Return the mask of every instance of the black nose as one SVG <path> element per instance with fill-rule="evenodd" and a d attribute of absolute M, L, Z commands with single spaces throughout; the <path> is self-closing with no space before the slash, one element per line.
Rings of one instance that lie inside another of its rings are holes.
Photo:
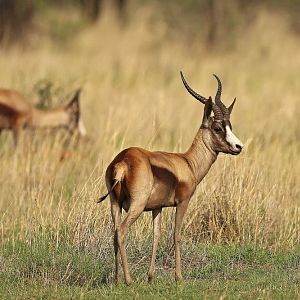
<path fill-rule="evenodd" d="M 235 147 L 239 150 L 241 151 L 242 150 L 242 146 L 238 144 L 236 144 Z"/>

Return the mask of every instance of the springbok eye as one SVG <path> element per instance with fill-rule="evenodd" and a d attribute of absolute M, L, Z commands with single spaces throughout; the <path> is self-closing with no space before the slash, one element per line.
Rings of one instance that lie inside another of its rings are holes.
<path fill-rule="evenodd" d="M 215 127 L 214 130 L 214 131 L 219 133 L 220 132 L 223 130 L 219 127 Z"/>

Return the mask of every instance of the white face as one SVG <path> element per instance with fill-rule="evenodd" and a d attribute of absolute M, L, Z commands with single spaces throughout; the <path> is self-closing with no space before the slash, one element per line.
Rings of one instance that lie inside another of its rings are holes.
<path fill-rule="evenodd" d="M 234 135 L 229 126 L 226 126 L 226 140 L 231 146 L 234 151 L 239 152 L 241 151 L 244 145 L 242 143 L 238 138 Z"/>
<path fill-rule="evenodd" d="M 81 118 L 80 117 L 78 124 L 78 129 L 81 136 L 86 136 L 86 130 Z"/>

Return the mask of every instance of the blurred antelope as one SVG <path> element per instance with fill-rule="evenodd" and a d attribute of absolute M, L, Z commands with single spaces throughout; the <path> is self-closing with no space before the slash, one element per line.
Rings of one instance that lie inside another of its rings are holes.
<path fill-rule="evenodd" d="M 79 103 L 80 89 L 78 89 L 70 102 L 66 105 L 52 109 L 42 110 L 35 107 L 27 101 L 23 95 L 16 91 L 8 89 L 0 89 L 0 134 L 3 129 L 12 130 L 15 144 L 17 145 L 19 135 L 21 130 L 27 128 L 66 128 L 71 134 L 78 130 L 81 135 L 85 135 L 86 131 L 80 117 L 80 108 Z"/>
<path fill-rule="evenodd" d="M 152 211 L 154 237 L 153 242 L 152 254 L 148 276 L 148 281 L 151 282 L 153 278 L 156 253 L 161 230 L 161 216 L 162 208 L 169 207 L 176 207 L 174 240 L 175 248 L 175 280 L 182 280 L 179 242 L 181 238 L 180 234 L 183 218 L 185 214 L 190 200 L 197 186 L 208 172 L 220 152 L 237 155 L 241 152 L 243 145 L 240 141 L 232 132 L 230 117 L 235 101 L 227 108 L 221 100 L 222 86 L 220 79 L 214 75 L 218 82 L 218 87 L 214 103 L 210 97 L 206 98 L 198 94 L 190 87 L 181 73 L 183 83 L 188 92 L 195 98 L 204 104 L 204 113 L 201 125 L 190 148 L 184 153 L 151 152 L 141 148 L 132 147 L 124 150 L 115 157 L 106 170 L 106 182 L 108 193 L 97 201 L 102 202 L 110 193 L 111 205 L 111 211 L 115 229 L 114 238 L 115 264 L 116 271 L 115 278 L 117 284 L 119 277 L 119 258 L 121 254 L 126 284 L 130 284 L 132 280 L 129 271 L 125 246 L 125 237 L 129 228 L 137 219 L 143 211 Z M 125 219 L 121 222 L 122 207 L 128 213 Z M 210 116 L 213 110 L 214 116 Z"/>

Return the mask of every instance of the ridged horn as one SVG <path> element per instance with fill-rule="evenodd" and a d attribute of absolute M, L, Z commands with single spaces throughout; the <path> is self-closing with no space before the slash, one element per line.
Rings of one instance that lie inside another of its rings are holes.
<path fill-rule="evenodd" d="M 188 92 L 195 98 L 202 103 L 205 104 L 208 99 L 202 96 L 193 90 L 188 84 L 183 75 L 182 71 L 180 71 L 181 78 L 184 85 Z"/>
<path fill-rule="evenodd" d="M 215 98 L 215 102 L 220 108 L 224 116 L 224 119 L 228 120 L 230 119 L 230 115 L 231 113 L 236 100 L 236 98 L 235 97 L 231 105 L 227 108 L 224 104 L 221 99 L 222 88 L 222 84 L 221 81 L 217 75 L 213 74 L 213 76 L 217 79 L 218 83 L 218 87 L 217 92 Z"/>
<path fill-rule="evenodd" d="M 184 85 L 187 90 L 191 95 L 202 103 L 205 104 L 209 99 L 206 98 L 202 96 L 193 90 L 188 84 L 184 77 L 182 72 L 180 71 L 182 81 Z M 221 108 L 213 102 L 212 103 L 212 108 L 216 120 L 223 120 L 224 118 Z"/>
<path fill-rule="evenodd" d="M 226 107 L 221 100 L 222 89 L 222 85 L 221 81 L 217 75 L 213 74 L 213 75 L 216 79 L 218 83 L 218 86 L 215 98 L 215 102 L 221 109 L 224 115 L 227 111 L 226 112 L 227 108 Z"/>
<path fill-rule="evenodd" d="M 224 118 L 224 116 L 220 108 L 214 103 L 213 102 L 213 106 L 212 109 L 214 113 L 215 119 L 216 120 L 223 120 Z"/>
<path fill-rule="evenodd" d="M 213 74 L 213 75 L 216 79 L 218 83 L 218 86 L 217 91 L 215 97 L 215 102 L 218 106 L 219 103 L 223 103 L 221 101 L 222 88 L 222 84 L 221 81 L 217 75 Z"/>

